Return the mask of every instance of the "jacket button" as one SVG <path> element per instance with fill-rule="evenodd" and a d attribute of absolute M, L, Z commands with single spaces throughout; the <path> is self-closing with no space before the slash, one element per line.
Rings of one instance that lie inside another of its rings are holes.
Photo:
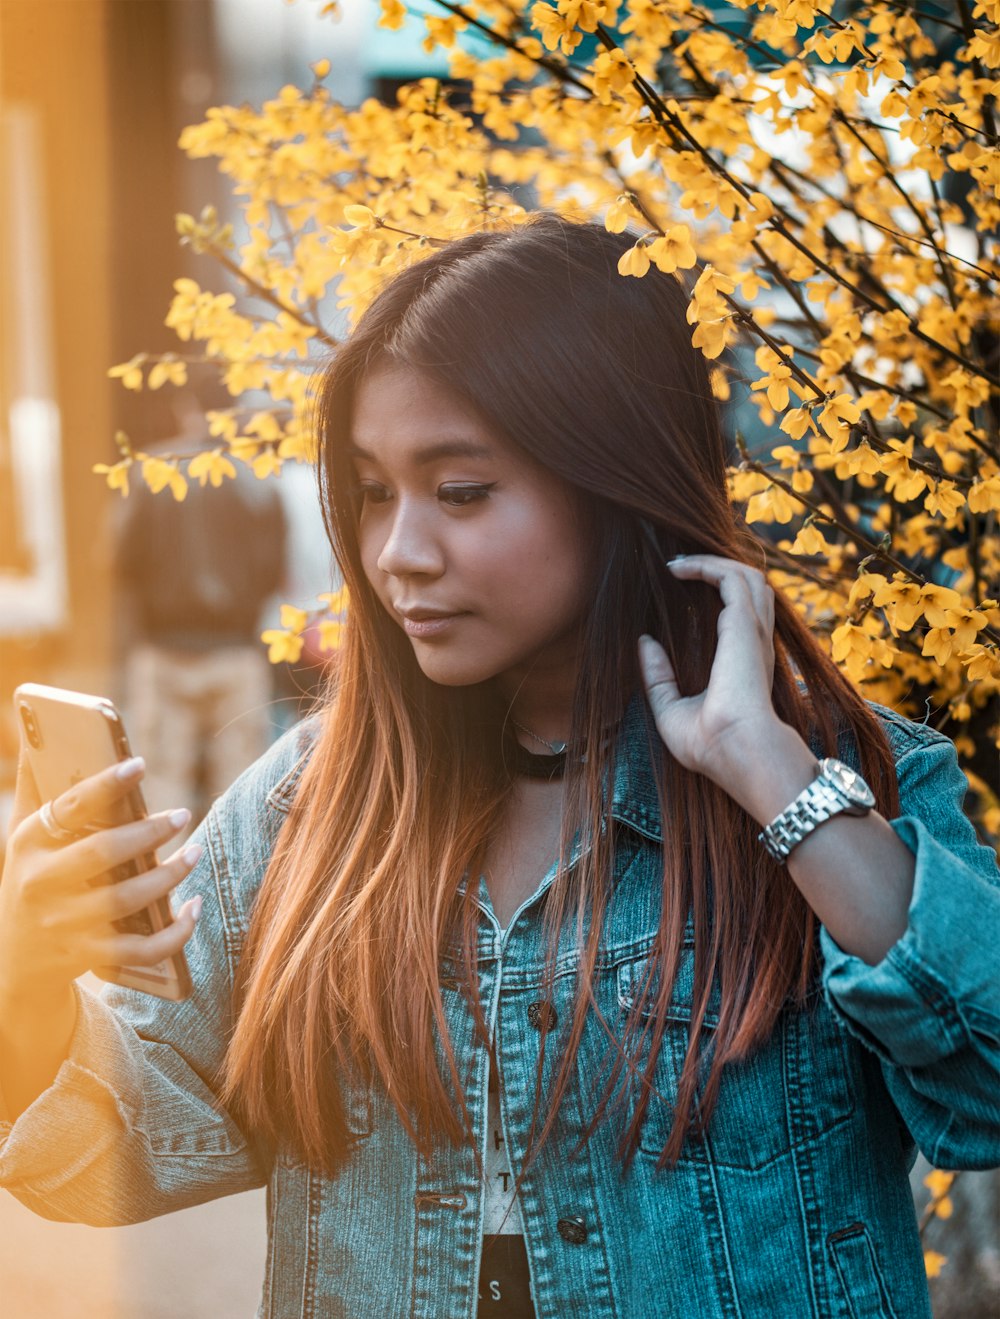
<path fill-rule="evenodd" d="M 587 1237 L 587 1229 L 584 1219 L 578 1216 L 558 1220 L 557 1229 L 561 1237 L 570 1244 L 583 1244 Z"/>
<path fill-rule="evenodd" d="M 530 1025 L 537 1030 L 551 1030 L 556 1026 L 558 1018 L 556 1011 L 550 1002 L 543 1000 L 528 1004 L 527 1015 Z"/>

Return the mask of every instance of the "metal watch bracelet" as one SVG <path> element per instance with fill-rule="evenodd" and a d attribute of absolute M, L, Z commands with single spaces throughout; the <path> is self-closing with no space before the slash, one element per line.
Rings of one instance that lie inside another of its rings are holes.
<path fill-rule="evenodd" d="M 777 860 L 784 861 L 796 845 L 819 825 L 845 809 L 849 804 L 843 795 L 821 777 L 816 777 L 805 790 L 758 835 L 758 839 Z"/>

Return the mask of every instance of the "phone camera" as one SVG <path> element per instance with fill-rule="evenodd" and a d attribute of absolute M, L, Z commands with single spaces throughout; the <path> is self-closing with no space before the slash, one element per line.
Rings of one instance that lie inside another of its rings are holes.
<path fill-rule="evenodd" d="M 21 704 L 19 708 L 26 736 L 30 745 L 39 750 L 42 746 L 42 739 L 34 716 L 30 707 L 26 704 Z"/>

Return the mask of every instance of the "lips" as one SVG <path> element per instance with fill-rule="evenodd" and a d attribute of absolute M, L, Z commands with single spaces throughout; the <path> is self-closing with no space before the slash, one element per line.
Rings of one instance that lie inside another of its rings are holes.
<path fill-rule="evenodd" d="M 458 616 L 456 611 L 446 611 L 425 607 L 414 607 L 405 609 L 397 608 L 396 611 L 405 619 L 413 621 L 426 621 Z"/>
<path fill-rule="evenodd" d="M 407 635 L 417 638 L 428 638 L 448 630 L 456 619 L 465 615 L 461 613 L 445 614 L 416 609 L 400 612 L 403 628 Z"/>

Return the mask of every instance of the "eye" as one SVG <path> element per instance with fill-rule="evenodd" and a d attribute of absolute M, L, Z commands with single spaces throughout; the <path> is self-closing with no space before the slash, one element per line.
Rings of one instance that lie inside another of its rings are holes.
<path fill-rule="evenodd" d="M 496 483 L 489 484 L 456 486 L 443 486 L 439 488 L 438 495 L 442 501 L 453 507 L 465 507 L 474 502 L 487 498 Z"/>
<path fill-rule="evenodd" d="M 388 497 L 388 493 L 384 486 L 372 481 L 358 481 L 352 488 L 352 494 L 360 503 L 381 503 Z"/>

